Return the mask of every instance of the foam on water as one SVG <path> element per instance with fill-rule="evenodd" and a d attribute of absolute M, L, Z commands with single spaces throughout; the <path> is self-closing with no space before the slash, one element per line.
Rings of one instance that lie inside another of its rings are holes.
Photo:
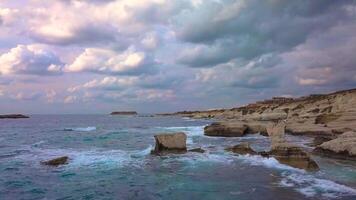
<path fill-rule="evenodd" d="M 299 169 L 295 168 L 279 163 L 276 159 L 272 158 L 264 158 L 260 156 L 255 156 L 245 155 L 236 157 L 240 159 L 244 162 L 254 166 L 263 166 L 268 168 L 281 170 L 283 171 L 281 174 L 282 178 L 279 184 L 284 187 L 292 187 L 297 191 L 308 197 L 312 197 L 319 196 L 326 198 L 336 198 L 342 196 L 356 196 L 356 189 L 340 184 L 330 180 L 322 179 L 315 177 L 315 175 L 309 173 L 304 170 Z"/>
<path fill-rule="evenodd" d="M 275 158 L 265 158 L 261 156 L 253 155 L 239 155 L 237 158 L 241 160 L 243 162 L 249 164 L 253 166 L 262 166 L 273 169 L 285 170 L 289 170 L 294 171 L 304 172 L 304 170 L 299 169 L 291 167 L 290 166 L 279 163 Z"/>
<path fill-rule="evenodd" d="M 79 127 L 75 128 L 65 128 L 64 131 L 72 131 L 87 132 L 94 131 L 98 128 L 94 127 Z"/>
<path fill-rule="evenodd" d="M 98 149 L 86 150 L 60 149 L 47 149 L 33 148 L 27 153 L 17 156 L 18 159 L 29 161 L 35 165 L 40 167 L 40 162 L 58 157 L 64 156 L 68 156 L 70 160 L 68 164 L 63 167 L 70 168 L 105 168 L 103 169 L 112 168 L 116 168 L 126 166 L 131 166 L 140 167 L 144 159 L 145 156 L 149 155 L 152 148 L 152 146 L 150 146 L 145 149 L 135 151 L 113 150 L 104 150 Z"/>
<path fill-rule="evenodd" d="M 160 127 L 166 130 L 171 131 L 184 132 L 189 136 L 204 136 L 204 129 L 205 125 L 203 126 L 194 126 L 178 127 Z"/>
<path fill-rule="evenodd" d="M 282 178 L 280 185 L 287 187 L 292 187 L 304 195 L 308 197 L 312 197 L 319 196 L 327 198 L 336 198 L 342 196 L 356 196 L 356 189 L 337 183 L 333 181 L 324 179 L 316 178 L 315 176 L 305 173 L 294 173 L 282 172 Z"/>

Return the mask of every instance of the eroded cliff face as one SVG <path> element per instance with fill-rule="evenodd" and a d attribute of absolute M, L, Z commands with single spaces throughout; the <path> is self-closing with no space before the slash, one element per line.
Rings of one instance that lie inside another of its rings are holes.
<path fill-rule="evenodd" d="M 321 95 L 314 95 L 298 98 L 290 98 L 276 97 L 270 100 L 258 102 L 237 108 L 205 111 L 182 112 L 176 113 L 176 114 L 188 117 L 197 118 L 214 118 L 223 121 L 241 121 L 247 124 L 253 123 L 258 126 L 259 122 L 263 127 L 268 122 L 283 120 L 285 120 L 287 124 L 286 130 L 290 133 L 304 135 L 338 135 L 348 131 L 356 131 L 356 89 L 341 91 L 329 94 Z"/>

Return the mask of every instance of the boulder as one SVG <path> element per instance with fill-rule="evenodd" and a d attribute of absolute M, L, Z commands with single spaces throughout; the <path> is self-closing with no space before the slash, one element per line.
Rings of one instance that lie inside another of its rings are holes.
<path fill-rule="evenodd" d="M 69 158 L 66 156 L 62 156 L 64 157 L 60 157 L 46 161 L 41 162 L 42 164 L 52 166 L 57 166 L 67 164 L 67 162 Z"/>
<path fill-rule="evenodd" d="M 150 153 L 155 154 L 176 153 L 183 153 L 187 152 L 186 142 L 187 138 L 186 134 L 182 132 L 177 132 L 179 133 L 162 134 L 156 135 L 154 136 L 156 144 L 155 145 L 155 149 Z"/>
<path fill-rule="evenodd" d="M 247 129 L 247 126 L 244 124 L 240 122 L 215 122 L 217 123 L 213 123 L 210 125 L 205 127 L 204 130 L 204 135 L 208 136 L 221 137 L 242 137 L 245 133 Z"/>
<path fill-rule="evenodd" d="M 230 151 L 234 153 L 240 154 L 243 155 L 248 154 L 252 155 L 256 155 L 258 153 L 256 152 L 251 148 L 249 143 L 245 142 L 244 142 L 242 143 L 241 143 L 232 147 L 227 148 L 224 150 Z"/>
<path fill-rule="evenodd" d="M 314 149 L 314 153 L 324 156 L 328 157 L 344 159 L 351 160 L 356 160 L 356 132 L 350 131 L 344 133 L 335 139 L 325 142 L 318 146 Z"/>
<path fill-rule="evenodd" d="M 205 153 L 205 150 L 201 148 L 193 148 L 195 149 L 190 149 L 189 152 L 201 153 Z"/>

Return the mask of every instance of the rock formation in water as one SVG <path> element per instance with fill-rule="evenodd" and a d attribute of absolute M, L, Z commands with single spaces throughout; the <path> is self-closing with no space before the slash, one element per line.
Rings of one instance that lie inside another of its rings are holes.
<path fill-rule="evenodd" d="M 154 136 L 156 144 L 155 145 L 155 149 L 150 153 L 160 155 L 168 153 L 183 153 L 187 152 L 186 142 L 187 138 L 186 134 L 182 132 L 177 132 L 179 133 L 160 134 Z"/>
<path fill-rule="evenodd" d="M 139 114 L 135 111 L 116 111 L 114 112 L 113 112 L 109 115 L 135 115 Z"/>
<path fill-rule="evenodd" d="M 57 166 L 67 164 L 69 158 L 66 156 L 62 156 L 64 157 L 60 157 L 46 161 L 41 162 L 42 164 L 52 166 Z"/>
<path fill-rule="evenodd" d="M 314 149 L 314 153 L 325 156 L 330 157 L 340 158 L 343 159 L 356 160 L 356 132 L 348 131 L 350 132 L 346 132 L 339 136 L 335 139 L 325 142 L 318 146 Z"/>
<path fill-rule="evenodd" d="M 19 119 L 24 118 L 28 118 L 30 117 L 25 115 L 19 114 L 9 114 L 7 115 L 0 115 L 0 119 Z"/>
<path fill-rule="evenodd" d="M 269 156 L 272 156 L 282 163 L 293 167 L 308 170 L 318 170 L 319 168 L 315 161 L 311 159 L 310 155 L 301 148 L 297 146 L 286 141 L 285 136 L 285 132 L 286 122 L 282 121 L 278 123 L 272 123 L 267 127 L 267 131 L 271 141 L 271 149 L 268 153 Z"/>
<path fill-rule="evenodd" d="M 225 150 L 235 153 L 243 155 L 247 154 L 251 155 L 255 155 L 258 153 L 256 152 L 251 148 L 249 143 L 245 142 L 243 142 L 239 144 L 232 147 L 226 148 Z"/>
<path fill-rule="evenodd" d="M 201 153 L 205 153 L 205 150 L 201 148 L 196 148 L 188 150 L 190 152 Z"/>

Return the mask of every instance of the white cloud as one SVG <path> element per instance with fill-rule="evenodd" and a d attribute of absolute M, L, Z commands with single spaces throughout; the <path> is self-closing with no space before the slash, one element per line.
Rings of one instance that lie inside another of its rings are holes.
<path fill-rule="evenodd" d="M 56 99 L 57 94 L 55 90 L 50 90 L 46 92 L 46 98 L 48 103 L 53 103 Z"/>
<path fill-rule="evenodd" d="M 78 96 L 74 96 L 73 95 L 65 97 L 64 102 L 66 104 L 70 104 L 75 102 L 75 100 L 76 102 L 78 98 L 76 97 Z"/>
<path fill-rule="evenodd" d="M 66 71 L 71 72 L 83 72 L 83 71 L 99 73 L 108 74 L 129 74 L 142 73 L 150 69 L 145 68 L 149 61 L 145 53 L 136 51 L 131 48 L 122 53 L 120 53 L 110 50 L 106 49 L 92 48 L 88 48 L 74 60 L 74 62 L 66 67 Z"/>
<path fill-rule="evenodd" d="M 0 74 L 6 75 L 13 74 L 29 74 L 44 75 L 57 74 L 61 72 L 61 62 L 59 58 L 54 54 L 37 45 L 18 45 L 17 47 L 13 48 L 8 52 L 0 55 Z"/>

